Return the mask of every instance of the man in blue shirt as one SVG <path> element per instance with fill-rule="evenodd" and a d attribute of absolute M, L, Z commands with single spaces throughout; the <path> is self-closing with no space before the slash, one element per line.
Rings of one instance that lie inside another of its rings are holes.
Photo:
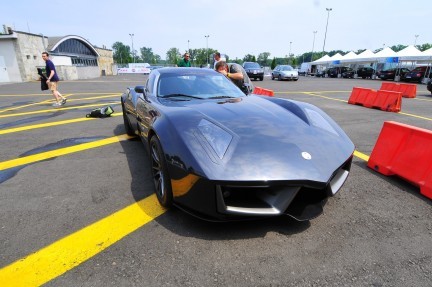
<path fill-rule="evenodd" d="M 55 66 L 51 60 L 49 60 L 49 55 L 46 51 L 42 53 L 42 58 L 46 63 L 46 75 L 47 79 L 46 82 L 48 85 L 56 101 L 53 105 L 54 106 L 61 106 L 65 104 L 66 102 L 66 98 L 62 96 L 58 90 L 58 84 L 59 78 L 56 72 Z"/>

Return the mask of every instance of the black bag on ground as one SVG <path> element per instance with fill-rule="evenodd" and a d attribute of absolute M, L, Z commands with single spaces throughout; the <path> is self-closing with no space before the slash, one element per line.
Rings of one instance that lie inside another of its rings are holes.
<path fill-rule="evenodd" d="M 98 108 L 93 110 L 88 114 L 85 116 L 88 118 L 92 117 L 93 118 L 102 118 L 109 117 L 113 112 L 114 114 L 114 110 L 111 106 L 107 106 L 107 107 Z"/>

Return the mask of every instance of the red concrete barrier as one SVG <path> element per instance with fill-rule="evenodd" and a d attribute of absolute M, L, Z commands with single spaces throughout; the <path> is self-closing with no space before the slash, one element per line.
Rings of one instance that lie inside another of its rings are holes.
<path fill-rule="evenodd" d="M 397 83 L 391 82 L 382 82 L 380 89 L 381 90 L 394 91 L 398 91 L 399 88 Z"/>
<path fill-rule="evenodd" d="M 406 180 L 420 188 L 420 193 L 432 200 L 432 131 L 391 121 L 385 121 L 379 136 L 368 161 L 367 166 L 386 176 L 392 175 L 396 175 Z"/>
<path fill-rule="evenodd" d="M 400 83 L 399 85 L 399 87 L 400 85 L 399 92 L 401 92 L 403 97 L 408 98 L 415 98 L 416 96 L 417 89 L 417 85 L 415 84 Z"/>
<path fill-rule="evenodd" d="M 255 87 L 253 91 L 253 94 L 259 95 L 263 95 L 273 97 L 274 95 L 274 91 L 269 89 L 265 89 L 260 87 Z"/>
<path fill-rule="evenodd" d="M 401 92 L 385 91 L 381 90 L 377 91 L 376 90 L 357 87 L 353 87 L 351 95 L 348 101 L 349 104 L 363 105 L 364 107 L 371 108 L 377 108 L 385 111 L 394 112 L 399 112 L 401 109 Z"/>
<path fill-rule="evenodd" d="M 401 108 L 402 98 L 401 100 L 402 96 L 401 92 L 391 91 L 382 90 L 378 90 L 376 99 L 373 105 L 373 107 L 375 107 L 385 111 L 394 112 L 400 112 Z"/>
<path fill-rule="evenodd" d="M 375 91 L 376 90 L 365 88 L 357 87 L 353 87 L 352 92 L 348 101 L 349 104 L 358 104 L 363 105 L 363 104 L 366 100 L 369 94 Z"/>
<path fill-rule="evenodd" d="M 414 98 L 416 97 L 417 85 L 415 84 L 400 83 L 388 82 L 382 82 L 380 90 L 384 90 L 400 92 L 402 93 L 402 97 L 409 98 Z"/>

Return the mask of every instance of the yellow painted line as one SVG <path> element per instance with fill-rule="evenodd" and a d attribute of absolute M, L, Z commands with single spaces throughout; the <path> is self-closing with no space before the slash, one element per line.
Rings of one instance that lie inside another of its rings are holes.
<path fill-rule="evenodd" d="M 369 156 L 356 150 L 354 152 L 354 156 L 355 156 L 367 162 L 369 160 Z"/>
<path fill-rule="evenodd" d="M 14 159 L 6 161 L 0 162 L 0 171 L 20 166 L 37 162 L 56 157 L 70 154 L 110 144 L 115 143 L 133 138 L 125 134 L 121 135 L 112 137 L 105 139 L 91 142 L 63 148 L 58 149 L 36 154 Z"/>
<path fill-rule="evenodd" d="M 0 114 L 1 113 L 8 111 L 11 111 L 20 109 L 32 106 L 46 104 L 54 101 L 53 99 L 50 99 L 46 100 L 34 103 L 19 106 L 3 109 L 5 110 L 0 110 Z M 71 95 L 64 95 L 65 97 L 69 97 Z"/>
<path fill-rule="evenodd" d="M 155 195 L 151 195 L 112 214 L 47 246 L 40 250 L 14 262 L 0 270 L 0 281 L 2 286 L 20 286 L 24 287 L 39 286 L 48 282 L 77 266 L 109 247 L 121 239 L 163 214 L 166 211 L 159 205 Z"/>
<path fill-rule="evenodd" d="M 318 95 L 314 93 L 307 92 L 303 92 L 301 93 L 307 94 L 313 96 L 319 97 L 336 101 L 339 101 L 347 103 L 349 101 L 334 98 Z M 398 113 L 394 113 L 396 114 L 408 116 L 413 117 L 430 121 L 432 121 L 432 118 L 425 117 L 412 114 L 408 113 L 400 112 Z"/>
<path fill-rule="evenodd" d="M 5 110 L 0 110 L 0 113 L 16 110 L 24 108 L 31 106 L 41 105 L 54 102 L 54 99 L 48 99 L 50 100 L 45 100 L 43 101 L 25 105 L 8 108 L 4 109 Z M 113 94 L 104 96 L 90 97 L 85 98 L 73 99 L 71 101 L 70 96 L 72 95 L 63 95 L 67 98 L 68 102 L 69 103 L 75 101 L 89 100 L 107 98 L 116 97 L 122 95 L 118 93 L 117 94 Z"/>
<path fill-rule="evenodd" d="M 348 101 L 340 99 L 333 98 L 325 96 L 319 95 L 314 93 L 308 92 L 304 92 L 304 94 L 307 94 L 312 96 L 319 97 L 326 99 L 337 101 L 339 101 L 347 103 Z"/>
<path fill-rule="evenodd" d="M 52 100 L 44 100 L 44 101 L 28 104 L 20 106 L 13 107 L 2 110 L 0 110 L 0 113 L 4 113 L 3 112 L 16 110 L 24 108 L 38 105 L 45 104 L 52 102 Z"/>
<path fill-rule="evenodd" d="M 68 120 L 52 122 L 42 124 L 30 125 L 21 127 L 6 129 L 0 130 L 0 135 L 8 134 L 18 132 L 36 129 L 49 127 L 67 124 L 80 122 L 84 121 L 95 120 L 98 118 L 90 118 L 82 117 L 84 118 L 79 118 Z M 123 114 L 121 113 L 115 113 L 111 114 L 111 117 L 121 116 Z"/>
<path fill-rule="evenodd" d="M 18 97 L 37 96 L 51 96 L 51 94 L 50 93 L 47 93 L 43 94 L 12 94 L 4 95 L 0 94 L 0 97 Z M 118 93 L 118 91 L 116 92 L 80 92 L 67 94 L 70 95 L 87 95 L 110 94 L 114 94 Z"/>
<path fill-rule="evenodd" d="M 19 116 L 36 114 L 43 113 L 58 112 L 56 111 L 68 110 L 84 108 L 91 107 L 103 106 L 110 105 L 116 105 L 120 103 L 120 101 L 116 101 L 116 102 L 107 103 L 99 104 L 91 104 L 87 105 L 77 106 L 68 107 L 68 106 L 61 108 L 55 108 L 43 110 L 28 112 L 18 113 L 14 114 L 10 114 L 0 115 L 0 118 L 14 117 Z"/>
<path fill-rule="evenodd" d="M 400 112 L 398 114 L 409 116 L 421 119 L 432 121 L 432 118 L 429 118 L 425 117 L 412 114 Z"/>
<path fill-rule="evenodd" d="M 349 93 L 352 91 L 288 91 L 290 92 L 286 91 L 288 92 L 273 92 L 276 94 L 290 94 L 307 93 Z"/>

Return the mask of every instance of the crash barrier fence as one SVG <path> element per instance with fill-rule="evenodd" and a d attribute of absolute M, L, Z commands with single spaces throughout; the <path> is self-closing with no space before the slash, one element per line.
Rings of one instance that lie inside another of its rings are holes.
<path fill-rule="evenodd" d="M 274 95 L 274 91 L 269 89 L 265 89 L 260 87 L 254 87 L 253 94 L 259 95 L 263 95 L 271 97 L 275 96 Z"/>
<path fill-rule="evenodd" d="M 417 89 L 417 85 L 415 84 L 398 83 L 390 82 L 382 82 L 380 90 L 382 90 L 393 91 L 402 93 L 402 97 L 409 98 L 414 98 L 416 97 Z"/>
<path fill-rule="evenodd" d="M 353 87 L 351 95 L 348 101 L 349 104 L 357 105 L 361 105 L 368 108 L 375 108 L 380 109 L 384 111 L 395 112 L 400 112 L 401 108 L 402 97 L 402 93 L 393 91 L 381 90 L 377 91 L 373 89 L 357 87 Z"/>
<path fill-rule="evenodd" d="M 420 193 L 432 200 L 432 131 L 392 121 L 385 121 L 367 164 L 368 167 L 386 176 L 392 175 L 396 175 L 406 180 L 420 188 Z"/>

